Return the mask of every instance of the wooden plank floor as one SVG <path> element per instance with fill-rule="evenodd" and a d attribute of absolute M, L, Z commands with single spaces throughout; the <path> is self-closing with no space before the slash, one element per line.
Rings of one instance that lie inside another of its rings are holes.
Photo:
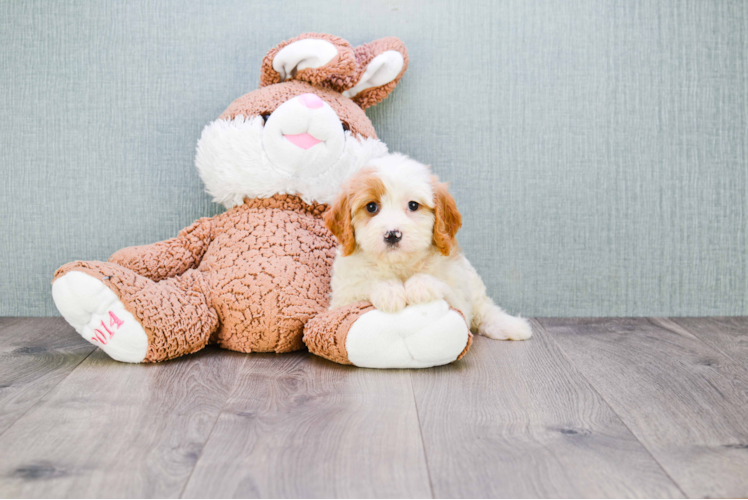
<path fill-rule="evenodd" d="M 118 364 L 83 340 L 60 318 L 0 318 L 0 497 L 666 497 L 748 497 L 748 318 L 596 319 L 542 319 L 533 322 L 536 334 L 529 342 L 498 342 L 478 337 L 465 359 L 449 366 L 424 370 L 369 370 L 337 365 L 303 352 L 284 355 L 244 355 L 210 348 L 191 356 L 156 365 Z"/>

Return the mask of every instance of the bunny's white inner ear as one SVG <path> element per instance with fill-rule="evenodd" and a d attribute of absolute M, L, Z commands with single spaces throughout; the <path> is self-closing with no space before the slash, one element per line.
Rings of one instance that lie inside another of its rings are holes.
<path fill-rule="evenodd" d="M 365 73 L 357 84 L 352 88 L 343 92 L 344 97 L 352 98 L 362 91 L 370 88 L 377 87 L 388 84 L 396 78 L 400 73 L 404 64 L 404 59 L 401 53 L 394 50 L 390 50 L 377 55 L 367 66 Z"/>
<path fill-rule="evenodd" d="M 274 70 L 279 73 L 282 82 L 283 81 L 293 78 L 297 72 L 309 68 L 318 68 L 323 66 L 330 62 L 338 53 L 337 49 L 335 45 L 325 40 L 317 39 L 304 39 L 288 44 L 275 55 L 272 65 Z"/>

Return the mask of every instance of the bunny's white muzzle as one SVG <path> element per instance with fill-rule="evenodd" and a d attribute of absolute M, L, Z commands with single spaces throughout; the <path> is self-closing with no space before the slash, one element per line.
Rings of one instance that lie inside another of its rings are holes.
<path fill-rule="evenodd" d="M 314 94 L 302 94 L 284 103 L 275 110 L 266 121 L 263 139 L 264 149 L 271 163 L 280 171 L 290 176 L 297 176 L 303 172 L 303 176 L 315 176 L 328 170 L 340 157 L 343 152 L 345 141 L 345 134 L 340 119 L 331 107 Z"/>

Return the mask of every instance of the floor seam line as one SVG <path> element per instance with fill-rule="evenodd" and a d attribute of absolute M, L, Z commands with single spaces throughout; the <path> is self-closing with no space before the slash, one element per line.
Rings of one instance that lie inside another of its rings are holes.
<path fill-rule="evenodd" d="M 545 327 L 539 320 L 535 320 L 536 324 L 541 327 L 547 338 L 550 341 L 558 348 L 562 355 L 574 368 L 584 380 L 588 383 L 591 388 L 601 399 L 608 407 L 648 454 L 660 468 L 665 475 L 682 494 L 686 498 L 693 498 L 685 492 L 681 486 L 671 475 L 642 440 L 637 435 L 615 409 L 613 405 L 607 400 L 593 383 L 567 354 L 561 345 L 554 340 L 552 336 Z"/>
<path fill-rule="evenodd" d="M 198 464 L 204 453 L 204 451 L 216 427 L 218 422 L 226 407 L 235 387 L 242 369 L 247 361 L 247 357 L 245 357 L 241 365 L 237 371 L 237 374 L 230 388 L 229 388 L 227 396 L 221 407 L 205 440 L 193 467 L 189 474 L 179 495 L 180 500 L 182 498 L 196 469 Z"/>
<path fill-rule="evenodd" d="M 411 369 L 409 373 L 409 379 L 411 387 L 411 393 L 413 397 L 413 401 L 416 412 L 416 416 L 419 428 L 419 433 L 421 440 L 422 449 L 427 472 L 428 481 L 431 494 L 431 498 L 435 498 L 434 490 L 428 458 L 425 441 L 424 439 L 422 425 L 413 383 L 413 373 Z"/>
<path fill-rule="evenodd" d="M 671 318 L 667 317 L 646 317 L 650 322 L 653 320 L 663 320 L 670 321 L 690 334 L 697 340 L 709 348 L 714 350 L 728 358 L 732 362 L 740 364 L 741 362 L 733 358 L 731 354 L 726 352 L 719 347 L 711 344 L 702 339 L 702 337 L 693 330 L 687 327 Z M 665 326 L 655 322 L 654 326 L 667 329 Z"/>

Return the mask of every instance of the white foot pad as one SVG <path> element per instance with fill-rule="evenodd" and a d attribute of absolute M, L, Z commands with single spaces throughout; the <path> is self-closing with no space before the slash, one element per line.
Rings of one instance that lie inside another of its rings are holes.
<path fill-rule="evenodd" d="M 463 317 L 455 311 L 451 310 L 443 299 L 429 303 L 409 306 L 397 313 L 387 313 L 377 310 L 370 311 L 364 314 L 352 325 L 347 336 L 346 345 L 349 360 L 356 366 L 372 368 L 424 368 L 447 364 L 455 360 L 467 345 L 469 330 Z"/>
<path fill-rule="evenodd" d="M 96 278 L 82 272 L 72 271 L 53 282 L 52 295 L 58 309 L 67 322 L 71 324 L 82 337 L 103 350 L 113 359 L 124 362 L 137 363 L 142 362 L 147 354 L 148 338 L 140 323 L 127 311 L 117 295 Z"/>

